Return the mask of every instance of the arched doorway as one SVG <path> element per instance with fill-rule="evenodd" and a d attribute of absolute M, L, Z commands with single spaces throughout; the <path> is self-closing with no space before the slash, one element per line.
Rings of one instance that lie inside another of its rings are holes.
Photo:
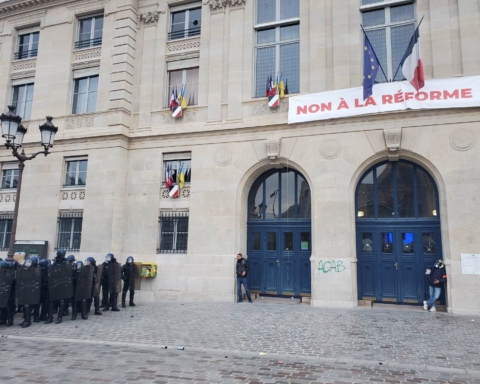
<path fill-rule="evenodd" d="M 305 178 L 298 172 L 289 168 L 269 170 L 256 179 L 251 188 L 248 199 L 247 246 L 248 258 L 251 269 L 249 282 L 252 292 L 268 295 L 287 296 L 310 296 L 311 290 L 310 258 L 312 246 L 311 225 L 311 199 L 310 188 Z"/>
<path fill-rule="evenodd" d="M 433 265 L 433 260 L 442 258 L 440 216 L 437 187 L 433 179 L 427 171 L 415 163 L 401 160 L 397 162 L 382 162 L 369 169 L 361 178 L 356 190 L 356 224 L 358 272 L 358 299 L 382 302 L 407 303 L 422 303 L 428 296 L 428 281 L 424 271 Z M 444 292 L 440 302 L 445 303 Z"/>

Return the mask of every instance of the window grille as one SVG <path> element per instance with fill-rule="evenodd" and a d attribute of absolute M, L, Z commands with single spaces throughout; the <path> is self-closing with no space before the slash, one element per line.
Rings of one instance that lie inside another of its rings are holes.
<path fill-rule="evenodd" d="M 188 233 L 189 212 L 161 212 L 159 219 L 159 227 L 160 237 L 159 242 L 160 246 L 157 250 L 157 253 L 187 253 Z"/>
<path fill-rule="evenodd" d="M 9 214 L 7 215 L 0 215 L 0 251 L 8 251 L 10 239 L 12 225 L 13 219 L 13 215 Z"/>
<path fill-rule="evenodd" d="M 81 212 L 61 212 L 58 218 L 58 230 L 57 249 L 63 249 L 66 251 L 71 251 L 76 252 L 80 251 L 82 229 L 83 213 Z"/>

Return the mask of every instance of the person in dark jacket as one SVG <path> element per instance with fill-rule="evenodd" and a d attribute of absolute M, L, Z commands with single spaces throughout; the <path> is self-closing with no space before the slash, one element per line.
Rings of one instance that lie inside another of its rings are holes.
<path fill-rule="evenodd" d="M 438 259 L 434 263 L 433 269 L 427 270 L 427 274 L 429 274 L 429 290 L 430 298 L 426 301 L 423 302 L 425 310 L 432 312 L 436 312 L 435 305 L 435 301 L 439 298 L 443 284 L 447 282 L 447 277 L 445 267 L 442 260 Z"/>
<path fill-rule="evenodd" d="M 238 298 L 237 303 L 238 303 L 243 301 L 242 297 L 242 293 L 241 286 L 243 284 L 249 303 L 253 303 L 252 302 L 248 286 L 248 281 L 247 274 L 250 268 L 246 259 L 244 259 L 241 253 L 238 253 L 237 256 L 236 272 L 237 280 L 237 290 Z"/>

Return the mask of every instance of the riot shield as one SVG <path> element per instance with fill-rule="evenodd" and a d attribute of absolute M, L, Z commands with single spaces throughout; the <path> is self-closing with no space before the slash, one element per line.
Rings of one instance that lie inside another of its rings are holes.
<path fill-rule="evenodd" d="M 35 305 L 40 303 L 41 283 L 41 269 L 37 267 L 32 267 L 28 268 L 20 267 L 16 269 L 16 305 Z"/>
<path fill-rule="evenodd" d="M 75 302 L 90 299 L 92 296 L 92 287 L 93 281 L 94 267 L 90 265 L 84 266 L 79 269 L 77 276 L 75 291 Z"/>
<path fill-rule="evenodd" d="M 109 292 L 112 293 L 117 293 L 121 292 L 121 267 L 119 263 L 118 262 L 114 262 L 112 263 L 111 263 L 108 269 L 108 282 Z"/>
<path fill-rule="evenodd" d="M 69 298 L 73 296 L 72 269 L 71 265 L 65 264 L 61 264 L 48 268 L 48 275 L 49 297 L 49 301 L 54 301 Z"/>
<path fill-rule="evenodd" d="M 140 290 L 141 288 L 141 273 L 142 263 L 140 262 L 135 262 L 132 267 L 132 269 L 133 275 L 131 276 L 130 285 L 130 289 L 136 290 Z"/>
<path fill-rule="evenodd" d="M 0 269 L 0 308 L 4 308 L 7 307 L 14 278 L 15 271 L 12 269 Z"/>
<path fill-rule="evenodd" d="M 103 264 L 97 266 L 97 271 L 94 284 L 92 297 L 99 297 L 101 289 L 101 282 L 103 270 Z"/>

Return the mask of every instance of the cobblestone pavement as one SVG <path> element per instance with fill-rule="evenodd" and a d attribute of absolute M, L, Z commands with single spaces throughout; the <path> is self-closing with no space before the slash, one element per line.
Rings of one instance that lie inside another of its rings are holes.
<path fill-rule="evenodd" d="M 254 383 L 338 383 L 391 382 L 480 383 L 480 318 L 427 312 L 372 309 L 337 310 L 317 308 L 301 305 L 263 305 L 257 302 L 253 304 L 213 303 L 171 303 L 141 304 L 117 313 L 107 312 L 102 316 L 89 316 L 89 321 L 65 319 L 61 325 L 37 323 L 26 329 L 0 327 L 0 348 L 3 358 L 0 382 L 63 383 L 69 382 L 162 383 L 198 382 L 217 383 L 249 382 Z M 19 368 L 25 364 L 25 358 L 33 356 L 28 362 L 30 374 Z M 185 350 L 177 350 L 176 346 L 183 346 Z M 15 322 L 21 322 L 18 313 Z"/>

